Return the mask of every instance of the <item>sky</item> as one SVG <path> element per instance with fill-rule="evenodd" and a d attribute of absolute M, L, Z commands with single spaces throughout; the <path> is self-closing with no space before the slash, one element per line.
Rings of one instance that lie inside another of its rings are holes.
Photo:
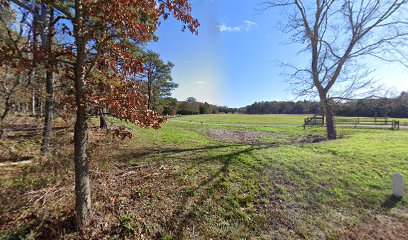
<path fill-rule="evenodd" d="M 160 41 L 148 44 L 147 48 L 159 53 L 164 60 L 171 61 L 175 64 L 172 75 L 175 82 L 179 83 L 179 88 L 174 91 L 173 96 L 180 100 L 184 100 L 189 97 L 195 97 L 198 101 L 207 102 L 218 105 L 226 105 L 230 107 L 243 107 L 257 101 L 290 100 L 298 100 L 291 92 L 292 87 L 284 75 L 280 62 L 289 63 L 293 65 L 301 64 L 308 60 L 305 56 L 298 53 L 301 47 L 295 44 L 288 44 L 288 35 L 278 29 L 284 19 L 279 10 L 262 11 L 261 0 L 247 0 L 243 1 L 231 0 L 190 0 L 193 7 L 193 16 L 199 19 L 201 25 L 197 35 L 181 31 L 182 24 L 172 19 L 164 21 L 159 28 L 157 34 Z M 374 76 L 379 82 L 395 92 L 408 91 L 408 70 L 397 64 L 390 64 L 371 60 L 368 64 L 376 69 Z"/>

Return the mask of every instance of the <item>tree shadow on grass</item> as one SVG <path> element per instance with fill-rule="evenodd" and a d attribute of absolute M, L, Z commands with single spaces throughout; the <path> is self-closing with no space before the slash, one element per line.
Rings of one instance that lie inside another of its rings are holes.
<path fill-rule="evenodd" d="M 253 151 L 270 147 L 268 146 L 251 146 L 244 149 L 226 154 L 221 154 L 214 156 L 201 157 L 194 160 L 200 163 L 214 161 L 221 162 L 222 166 L 215 173 L 210 175 L 197 186 L 193 189 L 181 192 L 181 198 L 179 206 L 163 224 L 163 226 L 171 235 L 175 239 L 183 239 L 183 234 L 186 227 L 193 225 L 193 223 L 199 221 L 196 216 L 195 212 L 200 209 L 197 208 L 203 205 L 205 201 L 211 197 L 212 192 L 224 190 L 221 183 L 226 181 L 229 176 L 230 167 L 239 156 L 244 154 L 245 155 L 249 154 Z M 159 234 L 157 238 L 164 237 Z"/>
<path fill-rule="evenodd" d="M 396 206 L 400 201 L 401 203 L 402 198 L 401 197 L 397 197 L 394 195 L 389 195 L 381 205 L 383 208 L 387 209 L 391 209 L 395 207 L 396 207 Z"/>
<path fill-rule="evenodd" d="M 228 145 L 215 145 L 202 147 L 190 148 L 176 148 L 162 149 L 152 148 L 135 151 L 135 150 L 128 151 L 114 156 L 118 161 L 124 163 L 122 162 L 128 163 L 130 159 L 131 160 L 139 160 L 143 158 L 147 158 L 152 156 L 161 154 L 162 156 L 181 153 L 194 152 L 202 152 L 210 150 L 214 150 L 219 149 L 240 146 L 244 146 L 242 145 L 234 145 L 230 144 Z"/>
<path fill-rule="evenodd" d="M 275 147 L 275 144 L 252 145 L 232 144 L 218 144 L 220 145 L 203 146 L 188 148 L 172 148 L 164 149 L 150 148 L 139 151 L 139 149 L 130 149 L 117 155 L 112 156 L 117 163 L 124 164 L 118 166 L 124 170 L 134 167 L 129 165 L 129 160 L 136 160 L 137 166 L 150 168 L 154 165 L 161 164 L 167 160 L 172 159 L 181 159 L 189 165 L 185 170 L 186 172 L 195 171 L 201 168 L 197 165 L 205 164 L 215 164 L 216 168 L 214 172 L 202 175 L 197 185 L 189 186 L 185 186 L 176 194 L 177 198 L 177 203 L 166 217 L 164 217 L 160 224 L 165 232 L 160 231 L 155 235 L 158 239 L 166 237 L 165 233 L 169 233 L 174 239 L 182 239 L 186 229 L 190 228 L 200 221 L 200 217 L 197 217 L 196 213 L 201 211 L 199 206 L 203 206 L 216 192 L 225 192 L 224 183 L 229 182 L 229 175 L 231 166 L 235 165 L 249 169 L 258 170 L 254 165 L 245 161 L 241 161 L 240 155 L 246 155 L 245 157 L 253 157 L 253 151 Z M 178 154 L 186 154 L 182 156 Z"/>

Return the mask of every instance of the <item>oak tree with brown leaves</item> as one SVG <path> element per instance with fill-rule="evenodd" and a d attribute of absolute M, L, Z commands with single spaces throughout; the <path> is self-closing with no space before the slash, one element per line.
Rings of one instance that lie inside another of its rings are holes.
<path fill-rule="evenodd" d="M 199 22 L 191 16 L 191 3 L 187 0 L 71 0 L 67 1 L 57 0 L 53 1 L 1 0 L 1 2 L 26 10 L 35 16 L 38 4 L 43 8 L 48 32 L 45 33 L 42 47 L 46 50 L 46 59 L 53 62 L 46 67 L 51 71 L 47 78 L 47 90 L 49 103 L 46 108 L 52 111 L 53 105 L 52 77 L 56 66 L 62 66 L 66 82 L 72 82 L 75 95 L 74 106 L 76 113 L 76 120 L 74 132 L 75 188 L 77 224 L 81 228 L 91 222 L 91 195 L 89 169 L 89 165 L 87 153 L 88 135 L 88 124 L 91 106 L 107 109 L 114 116 L 120 119 L 125 119 L 142 127 L 149 127 L 158 128 L 166 120 L 147 107 L 147 101 L 138 84 L 132 77 L 144 71 L 142 60 L 131 52 L 132 46 L 141 44 L 157 39 L 155 33 L 161 21 L 171 16 L 180 21 L 183 25 L 182 30 L 187 29 L 196 34 Z M 64 39 L 62 43 L 50 48 L 54 35 Z"/>

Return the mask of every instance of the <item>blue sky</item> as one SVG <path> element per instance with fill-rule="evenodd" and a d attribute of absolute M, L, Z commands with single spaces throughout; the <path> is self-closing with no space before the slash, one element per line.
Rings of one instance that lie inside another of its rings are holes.
<path fill-rule="evenodd" d="M 306 61 L 305 57 L 297 54 L 301 47 L 287 43 L 288 36 L 277 29 L 280 22 L 284 20 L 278 9 L 264 12 L 259 11 L 261 0 L 248 0 L 244 1 L 228 0 L 192 0 L 194 18 L 198 18 L 201 24 L 198 36 L 181 30 L 181 24 L 171 19 L 163 22 L 158 31 L 159 41 L 148 45 L 149 48 L 159 53 L 164 60 L 170 60 L 175 63 L 173 78 L 180 86 L 172 95 L 181 101 L 191 96 L 196 98 L 200 101 L 205 101 L 219 105 L 226 105 L 232 107 L 242 107 L 257 101 L 282 100 L 295 100 L 290 90 L 290 85 L 282 74 L 282 69 L 279 65 L 279 61 L 298 65 Z M 388 64 L 372 61 L 370 65 L 377 68 L 375 78 L 396 92 L 408 90 L 408 71 L 397 64 Z"/>

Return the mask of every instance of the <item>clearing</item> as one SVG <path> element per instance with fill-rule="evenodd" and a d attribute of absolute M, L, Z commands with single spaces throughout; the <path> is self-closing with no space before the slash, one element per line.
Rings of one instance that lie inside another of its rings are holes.
<path fill-rule="evenodd" d="M 93 128 L 90 135 L 91 178 L 95 223 L 83 236 L 76 232 L 74 226 L 73 162 L 72 129 L 61 128 L 54 132 L 55 144 L 51 159 L 39 158 L 29 149 L 37 149 L 41 136 L 33 134 L 29 137 L 24 135 L 7 138 L 0 143 L 2 159 L 20 159 L 19 155 L 26 157 L 32 156 L 32 164 L 0 167 L 0 239 L 15 239 L 22 236 L 41 239 L 82 237 L 94 239 L 246 239 L 408 239 L 408 202 L 406 198 L 399 200 L 391 197 L 391 174 L 398 172 L 408 176 L 408 131 L 404 130 L 338 128 L 340 139 L 335 141 L 323 141 L 325 129 L 321 128 L 283 127 L 198 125 L 180 122 L 170 122 L 164 125 L 161 130 L 142 129 L 113 120 L 117 124 L 125 124 L 133 134 L 133 139 L 122 141 L 114 140 L 111 135 Z M 287 121 L 303 120 L 303 115 L 290 116 L 260 115 L 207 115 L 179 117 L 175 119 L 221 123 L 264 124 L 272 119 Z M 12 150 L 3 147 L 14 146 Z"/>
<path fill-rule="evenodd" d="M 200 123 L 219 124 L 221 125 L 226 124 L 259 125 L 303 125 L 305 117 L 312 117 L 312 115 L 300 114 L 266 114 L 262 115 L 252 114 L 220 114 L 214 115 L 206 114 L 208 115 L 202 114 L 204 115 L 198 115 L 178 116 L 171 119 L 177 121 L 182 121 Z M 341 117 L 336 117 L 337 120 L 341 120 L 343 122 L 353 121 L 357 120 L 357 117 L 343 117 L 339 116 Z M 404 118 L 389 118 L 389 120 L 399 120 L 403 126 L 408 126 L 408 119 Z M 373 119 L 375 118 L 361 117 L 359 118 L 362 122 L 365 119 Z M 383 120 L 385 118 L 377 118 Z"/>

